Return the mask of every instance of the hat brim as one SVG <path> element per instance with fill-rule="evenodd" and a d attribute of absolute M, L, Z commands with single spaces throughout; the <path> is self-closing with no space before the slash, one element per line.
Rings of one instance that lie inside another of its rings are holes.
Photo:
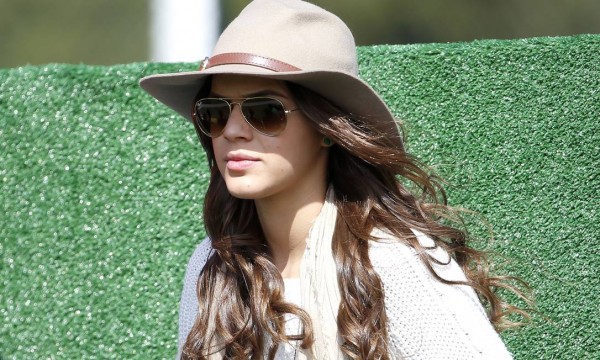
<path fill-rule="evenodd" d="M 248 65 L 228 64 L 199 71 L 159 74 L 147 76 L 140 80 L 140 86 L 152 96 L 174 110 L 185 118 L 191 121 L 191 109 L 193 101 L 199 90 L 210 76 L 220 74 L 235 74 L 252 76 L 292 82 L 303 86 L 319 94 L 347 112 L 361 118 L 376 129 L 378 133 L 387 135 L 391 140 L 395 138 L 402 144 L 401 137 L 395 120 L 386 104 L 372 88 L 364 81 L 352 75 L 343 72 L 327 71 L 304 71 L 276 72 Z"/>

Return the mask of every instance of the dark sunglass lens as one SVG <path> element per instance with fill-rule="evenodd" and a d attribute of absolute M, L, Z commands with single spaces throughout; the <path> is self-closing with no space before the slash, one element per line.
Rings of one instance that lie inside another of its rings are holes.
<path fill-rule="evenodd" d="M 228 104 L 225 100 L 217 99 L 201 99 L 196 104 L 196 113 L 198 124 L 205 133 L 211 137 L 217 137 L 223 132 L 230 114 L 230 109 Z"/>
<path fill-rule="evenodd" d="M 275 99 L 269 98 L 250 98 L 243 102 L 242 110 L 244 115 L 248 121 L 255 129 L 264 134 L 272 136 L 277 135 L 286 127 L 286 115 L 282 103 Z"/>

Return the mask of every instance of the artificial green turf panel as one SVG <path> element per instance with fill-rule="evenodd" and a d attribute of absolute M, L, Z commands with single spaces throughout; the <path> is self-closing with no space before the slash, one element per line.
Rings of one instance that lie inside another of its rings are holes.
<path fill-rule="evenodd" d="M 196 64 L 131 64 L 108 67 L 77 65 L 52 65 L 0 70 L 0 319 L 0 359 L 50 358 L 63 359 L 127 358 L 142 359 L 172 358 L 176 351 L 177 306 L 186 260 L 203 236 L 202 200 L 207 181 L 205 160 L 191 125 L 143 93 L 136 84 L 146 74 L 194 69 Z M 535 326 L 502 335 L 517 359 L 600 359 L 599 283 L 600 133 L 600 34 L 569 37 L 445 44 L 360 47 L 361 74 L 380 91 L 398 116 L 404 120 L 408 133 L 409 149 L 440 171 L 452 185 L 449 190 L 451 204 L 466 206 L 485 215 L 494 228 L 496 240 L 489 246 L 512 261 L 507 267 L 535 287 L 539 309 L 547 318 L 537 316 Z"/>

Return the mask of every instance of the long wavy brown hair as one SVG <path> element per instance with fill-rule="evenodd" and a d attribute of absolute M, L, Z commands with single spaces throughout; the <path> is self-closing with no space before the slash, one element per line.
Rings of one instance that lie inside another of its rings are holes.
<path fill-rule="evenodd" d="M 515 286 L 515 278 L 494 276 L 489 273 L 489 254 L 467 246 L 467 233 L 461 224 L 460 213 L 448 207 L 442 181 L 416 159 L 397 146 L 387 136 L 366 125 L 364 119 L 347 113 L 319 95 L 297 84 L 287 83 L 297 105 L 317 131 L 333 140 L 335 145 L 330 148 L 327 180 L 334 188 L 334 200 L 338 213 L 332 244 L 341 296 L 337 324 L 343 342 L 340 348 L 349 359 L 389 359 L 384 289 L 380 278 L 371 263 L 368 251 L 372 228 L 386 229 L 402 241 L 416 249 L 424 263 L 438 280 L 445 283 L 469 285 L 476 291 L 487 310 L 490 321 L 498 331 L 522 324 L 512 319 L 511 314 L 518 314 L 518 320 L 526 320 L 530 317 L 524 309 L 510 304 L 498 295 L 498 289 L 507 290 L 529 303 L 523 286 Z M 274 358 L 278 346 L 286 342 L 299 341 L 303 349 L 310 348 L 314 341 L 310 316 L 299 307 L 284 301 L 282 277 L 274 264 L 261 229 L 253 201 L 235 198 L 230 195 L 214 161 L 211 140 L 196 129 L 210 165 L 211 179 L 204 203 L 205 226 L 214 250 L 200 274 L 197 285 L 199 313 L 184 346 L 182 359 L 204 359 L 218 351 L 224 358 L 241 359 Z M 467 278 L 467 282 L 450 282 L 438 276 L 431 265 L 436 262 L 420 245 L 411 229 L 425 233 L 449 253 L 462 268 Z M 284 314 L 293 314 L 301 320 L 302 332 L 296 336 L 286 336 L 284 329 Z M 200 92 L 198 97 L 205 95 L 210 87 L 209 83 Z"/>

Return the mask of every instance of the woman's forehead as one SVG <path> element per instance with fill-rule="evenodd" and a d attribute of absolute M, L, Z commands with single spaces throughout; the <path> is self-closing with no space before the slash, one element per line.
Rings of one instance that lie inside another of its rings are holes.
<path fill-rule="evenodd" d="M 218 95 L 224 97 L 248 97 L 257 94 L 263 94 L 271 91 L 274 95 L 278 94 L 289 97 L 290 93 L 283 81 L 247 75 L 229 74 L 217 74 L 212 77 L 210 93 L 213 95 Z"/>

